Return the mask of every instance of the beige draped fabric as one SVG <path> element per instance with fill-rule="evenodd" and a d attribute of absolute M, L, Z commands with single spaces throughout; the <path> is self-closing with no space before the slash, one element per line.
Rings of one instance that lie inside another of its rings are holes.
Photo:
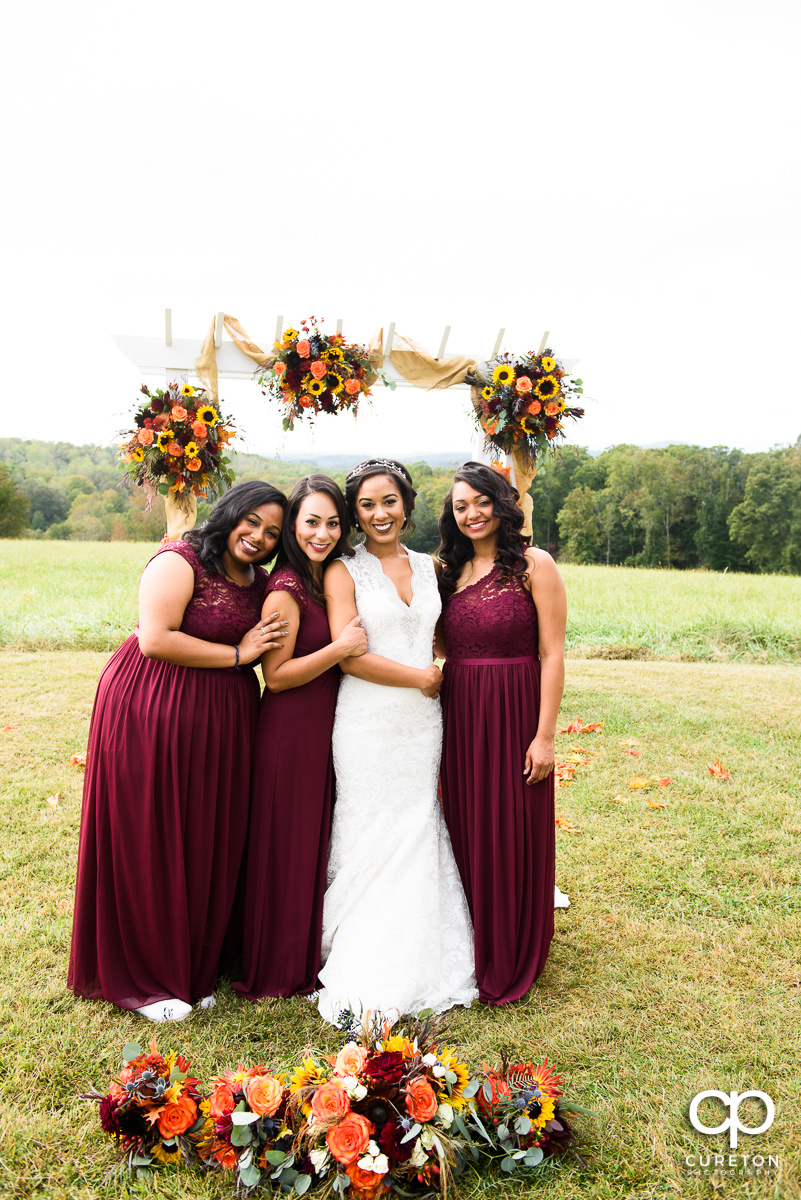
<path fill-rule="evenodd" d="M 213 317 L 210 329 L 205 338 L 200 355 L 196 360 L 195 369 L 198 378 L 211 395 L 214 403 L 219 403 L 216 350 L 214 338 L 216 318 Z M 264 367 L 271 361 L 272 355 L 266 353 L 251 340 L 238 319 L 225 313 L 223 319 L 224 327 L 233 341 L 241 351 L 253 360 L 256 365 Z"/>
<path fill-rule="evenodd" d="M 444 389 L 463 382 L 468 371 L 477 366 L 476 361 L 468 357 L 457 357 L 441 360 L 435 359 L 418 343 L 396 334 L 390 352 L 391 361 L 400 374 L 416 387 L 427 390 Z"/>
<path fill-rule="evenodd" d="M 165 498 L 165 505 L 167 524 L 166 538 L 170 541 L 175 541 L 180 539 L 183 533 L 194 527 L 197 513 L 197 503 L 195 495 L 191 492 L 170 492 Z"/>

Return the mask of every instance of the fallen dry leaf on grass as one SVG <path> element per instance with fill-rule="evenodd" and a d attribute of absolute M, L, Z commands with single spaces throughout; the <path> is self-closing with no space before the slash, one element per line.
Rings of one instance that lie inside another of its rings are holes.
<path fill-rule="evenodd" d="M 642 744 L 638 740 L 631 738 L 630 738 L 619 741 L 619 746 L 627 746 L 638 747 Z"/>
<path fill-rule="evenodd" d="M 57 792 L 46 798 L 47 799 L 46 803 L 52 807 L 58 806 L 60 793 Z"/>
<path fill-rule="evenodd" d="M 603 727 L 603 722 L 590 723 L 585 725 L 580 718 L 577 718 L 565 727 L 558 729 L 558 734 L 571 733 L 576 733 L 580 734 L 592 732 L 600 732 Z"/>
<path fill-rule="evenodd" d="M 624 748 L 623 752 L 633 757 L 637 757 L 641 755 L 641 751 L 637 749 L 628 748 Z"/>
<path fill-rule="evenodd" d="M 588 747 L 576 744 L 569 744 L 568 749 L 584 756 L 597 756 L 599 752 L 589 749 Z"/>
<path fill-rule="evenodd" d="M 630 802 L 630 798 L 619 794 L 613 797 L 610 802 L 620 804 L 627 804 Z"/>
<path fill-rule="evenodd" d="M 722 765 L 719 758 L 716 758 L 713 764 L 707 763 L 707 768 L 713 777 L 726 781 L 730 781 L 732 777 L 730 772 L 725 768 Z"/>
<path fill-rule="evenodd" d="M 80 754 L 73 754 L 70 759 L 70 764 L 85 767 L 87 753 L 86 751 Z"/>
<path fill-rule="evenodd" d="M 560 815 L 557 815 L 555 819 L 555 824 L 566 832 L 571 833 L 577 833 L 582 831 L 577 827 L 567 818 Z"/>
<path fill-rule="evenodd" d="M 10 733 L 16 731 L 18 727 L 15 725 L 3 725 L 3 733 Z"/>
<path fill-rule="evenodd" d="M 650 779 L 643 777 L 635 776 L 632 780 L 628 781 L 628 787 L 631 789 L 650 788 Z"/>
<path fill-rule="evenodd" d="M 657 778 L 655 781 L 660 788 L 666 788 L 670 786 L 672 781 L 671 777 L 665 777 L 661 778 Z"/>
<path fill-rule="evenodd" d="M 656 800 L 651 797 L 646 797 L 646 801 L 647 805 L 653 809 L 662 809 L 666 807 L 666 803 L 662 801 Z"/>

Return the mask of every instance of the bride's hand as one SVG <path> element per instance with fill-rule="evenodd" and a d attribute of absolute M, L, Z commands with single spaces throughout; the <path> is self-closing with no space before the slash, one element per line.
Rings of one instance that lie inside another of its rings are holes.
<path fill-rule="evenodd" d="M 365 630 L 360 626 L 361 617 L 357 615 L 349 621 L 336 641 L 337 649 L 342 652 L 342 657 L 359 657 L 367 652 L 367 636 Z"/>
<path fill-rule="evenodd" d="M 278 620 L 279 614 L 275 613 L 269 618 L 262 618 L 255 627 L 249 630 L 239 642 L 239 664 L 246 665 L 256 661 L 262 654 L 283 644 L 283 640 L 287 635 L 286 627 L 289 621 Z"/>
<path fill-rule="evenodd" d="M 436 698 L 442 685 L 443 679 L 442 673 L 437 665 L 432 663 L 430 667 L 421 672 L 423 679 L 420 690 L 422 691 L 423 695 L 429 698 Z"/>
<path fill-rule="evenodd" d="M 527 785 L 532 785 L 545 779 L 553 772 L 555 761 L 554 738 L 536 736 L 528 747 L 525 758 L 524 767 L 524 773 Z"/>

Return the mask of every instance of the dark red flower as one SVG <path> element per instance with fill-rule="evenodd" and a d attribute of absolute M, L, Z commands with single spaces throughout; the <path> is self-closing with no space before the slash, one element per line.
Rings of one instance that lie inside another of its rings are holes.
<path fill-rule="evenodd" d="M 372 1056 L 364 1063 L 363 1074 L 368 1075 L 372 1078 L 390 1083 L 397 1083 L 403 1075 L 404 1061 L 402 1053 L 397 1052 L 387 1052 Z"/>
<path fill-rule="evenodd" d="M 376 1140 L 381 1150 L 387 1157 L 392 1165 L 405 1162 L 411 1157 L 415 1140 L 414 1138 L 402 1145 L 402 1139 L 404 1135 L 404 1131 L 398 1122 L 394 1120 L 389 1120 L 376 1132 Z"/>
<path fill-rule="evenodd" d="M 105 1132 L 114 1136 L 119 1136 L 121 1132 L 121 1127 L 119 1117 L 119 1101 L 117 1097 L 108 1094 L 100 1103 L 99 1108 L 99 1114 L 101 1126 Z"/>

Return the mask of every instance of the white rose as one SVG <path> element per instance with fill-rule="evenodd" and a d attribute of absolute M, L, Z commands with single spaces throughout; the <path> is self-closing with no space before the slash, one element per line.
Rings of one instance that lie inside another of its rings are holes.
<path fill-rule="evenodd" d="M 420 1136 L 420 1140 L 425 1149 L 429 1150 L 433 1147 L 436 1136 L 434 1130 L 431 1125 L 425 1125 Z"/>
<path fill-rule="evenodd" d="M 432 1073 L 436 1078 L 442 1078 L 446 1073 L 447 1068 L 446 1068 L 440 1064 L 433 1066 Z"/>
<path fill-rule="evenodd" d="M 358 1167 L 367 1172 L 371 1172 L 374 1171 L 374 1158 L 368 1154 L 358 1160 Z"/>
<path fill-rule="evenodd" d="M 454 1112 L 452 1106 L 447 1103 L 443 1103 L 438 1108 L 437 1116 L 444 1127 L 449 1128 L 454 1119 Z"/>
<path fill-rule="evenodd" d="M 422 1063 L 428 1066 L 433 1066 L 437 1061 L 437 1056 L 433 1053 L 429 1053 L 422 1058 Z"/>
<path fill-rule="evenodd" d="M 389 1164 L 387 1156 L 380 1153 L 375 1157 L 373 1169 L 376 1174 L 386 1174 L 389 1170 Z"/>
<path fill-rule="evenodd" d="M 361 1084 L 357 1084 L 357 1086 L 353 1089 L 352 1094 L 353 1099 L 358 1102 L 366 1096 L 367 1092 L 367 1087 Z"/>
<path fill-rule="evenodd" d="M 372 1140 L 368 1143 L 368 1153 L 374 1157 L 376 1157 L 380 1154 L 380 1150 L 376 1142 Z"/>
<path fill-rule="evenodd" d="M 331 1158 L 330 1153 L 326 1146 L 314 1148 L 310 1151 L 309 1156 L 316 1173 L 322 1175 L 326 1173 L 328 1169 L 328 1164 Z"/>

